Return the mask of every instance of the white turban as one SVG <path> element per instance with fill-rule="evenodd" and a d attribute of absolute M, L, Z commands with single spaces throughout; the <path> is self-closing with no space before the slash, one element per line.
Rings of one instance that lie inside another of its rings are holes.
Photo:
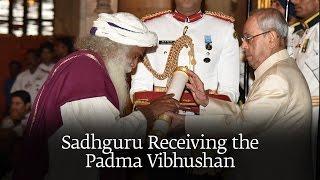
<path fill-rule="evenodd" d="M 127 45 L 133 45 L 141 47 L 151 47 L 157 45 L 157 35 L 153 32 L 149 31 L 145 24 L 142 22 L 135 16 L 129 13 L 119 12 L 121 13 L 117 13 L 111 14 L 101 13 L 96 21 L 94 21 L 93 26 L 90 31 L 91 34 L 97 36 L 102 37 L 106 37 L 115 42 Z"/>

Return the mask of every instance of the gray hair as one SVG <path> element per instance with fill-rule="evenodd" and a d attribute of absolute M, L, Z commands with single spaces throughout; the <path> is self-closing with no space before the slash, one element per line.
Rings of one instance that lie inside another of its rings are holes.
<path fill-rule="evenodd" d="M 101 55 L 104 60 L 107 60 L 114 57 L 115 55 L 120 54 L 127 54 L 132 46 L 124 45 L 113 41 L 105 37 L 99 37 L 90 35 L 88 36 L 78 40 L 76 44 L 77 49 L 83 49 L 90 50 L 97 53 L 97 54 Z"/>
<path fill-rule="evenodd" d="M 267 8 L 263 9 L 260 9 L 253 12 L 252 16 L 253 16 L 257 18 L 257 23 L 260 29 L 265 32 L 268 31 L 272 30 L 276 32 L 280 37 L 284 39 L 287 37 L 288 33 L 288 25 L 284 17 L 278 10 L 271 8 Z"/>

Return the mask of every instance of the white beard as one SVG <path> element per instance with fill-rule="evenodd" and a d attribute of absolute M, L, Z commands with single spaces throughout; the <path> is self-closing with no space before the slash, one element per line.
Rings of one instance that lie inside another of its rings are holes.
<path fill-rule="evenodd" d="M 121 115 L 123 113 L 129 99 L 129 93 L 128 84 L 126 78 L 126 73 L 129 73 L 131 70 L 130 63 L 129 65 L 127 59 L 122 59 L 125 57 L 119 57 L 119 59 L 109 59 L 105 61 L 107 61 L 105 64 L 109 75 L 117 93 L 118 98 L 119 102 L 119 110 Z"/>

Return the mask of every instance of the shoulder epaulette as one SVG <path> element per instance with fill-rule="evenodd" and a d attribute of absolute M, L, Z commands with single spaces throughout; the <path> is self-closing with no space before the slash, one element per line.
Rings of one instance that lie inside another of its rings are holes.
<path fill-rule="evenodd" d="M 232 22 L 230 23 L 234 23 L 235 19 L 231 16 L 226 15 L 221 12 L 217 12 L 205 11 L 205 14 L 211 16 L 227 21 Z"/>
<path fill-rule="evenodd" d="M 158 12 L 151 14 L 149 14 L 141 18 L 141 19 L 143 22 L 153 19 L 157 17 L 159 17 L 165 14 L 171 13 L 172 11 L 171 10 L 168 10 L 164 11 Z"/>

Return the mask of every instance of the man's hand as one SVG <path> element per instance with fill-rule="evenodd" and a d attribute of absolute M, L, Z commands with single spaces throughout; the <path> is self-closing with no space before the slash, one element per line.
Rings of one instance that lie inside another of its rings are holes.
<path fill-rule="evenodd" d="M 179 108 L 179 103 L 177 100 L 173 99 L 174 94 L 169 94 L 160 97 L 152 101 L 150 104 L 139 109 L 144 115 L 148 121 L 148 128 L 151 128 L 153 121 L 155 121 L 160 115 L 165 113 L 166 112 L 177 112 Z"/>
<path fill-rule="evenodd" d="M 188 70 L 187 74 L 189 75 L 189 83 L 186 84 L 187 87 L 191 92 L 196 103 L 204 107 L 208 105 L 209 101 L 209 99 L 204 89 L 204 85 L 203 83 L 197 75 L 192 71 Z"/>
<path fill-rule="evenodd" d="M 148 106 L 152 111 L 156 119 L 162 114 L 169 111 L 172 112 L 177 112 L 179 108 L 179 103 L 177 100 L 173 99 L 174 95 L 175 94 L 169 94 L 160 97 L 152 101 L 151 102 Z"/>

